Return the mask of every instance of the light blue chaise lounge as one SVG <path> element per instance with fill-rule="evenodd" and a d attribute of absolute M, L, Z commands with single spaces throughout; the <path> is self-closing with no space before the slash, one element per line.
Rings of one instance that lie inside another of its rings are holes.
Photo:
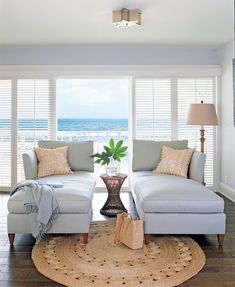
<path fill-rule="evenodd" d="M 50 181 L 58 181 L 63 183 L 64 187 L 54 189 L 54 194 L 58 202 L 60 211 L 55 221 L 47 233 L 82 233 L 85 244 L 87 242 L 91 218 L 91 213 L 93 193 L 95 189 L 96 182 L 96 178 L 94 174 L 94 167 L 93 160 L 89 157 L 93 152 L 93 141 L 75 142 L 43 141 L 39 141 L 38 146 L 44 148 L 55 148 L 67 145 L 68 147 L 68 162 L 74 174 L 43 177 L 43 180 Z M 25 212 L 24 207 L 24 191 L 20 190 L 14 194 L 8 201 L 8 211 L 7 224 L 10 244 L 13 244 L 15 234 L 20 233 L 31 233 L 29 217 Z M 36 155 L 34 151 L 30 151 L 23 154 L 23 159 L 25 175 L 25 179 L 37 179 L 37 168 L 38 164 Z"/>
<path fill-rule="evenodd" d="M 188 141 L 182 141 L 160 142 L 155 141 L 133 140 L 132 191 L 133 196 L 139 216 L 144 220 L 144 229 L 146 243 L 150 238 L 150 234 L 218 234 L 218 245 L 223 245 L 226 217 L 224 211 L 224 202 L 222 198 L 202 184 L 203 182 L 204 168 L 206 155 L 196 151 L 193 154 L 188 173 L 188 179 L 181 177 L 170 175 L 157 174 L 151 171 L 160 163 L 161 151 L 163 145 L 178 149 L 187 149 Z"/>

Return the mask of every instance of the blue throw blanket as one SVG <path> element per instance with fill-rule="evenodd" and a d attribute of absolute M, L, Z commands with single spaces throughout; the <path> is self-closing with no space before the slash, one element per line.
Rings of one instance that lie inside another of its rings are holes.
<path fill-rule="evenodd" d="M 53 222 L 57 213 L 59 212 L 59 207 L 56 199 L 53 195 L 53 188 L 49 186 L 44 185 L 40 186 L 36 181 L 32 180 L 25 180 L 15 185 L 10 192 L 10 196 L 21 189 L 25 189 L 25 198 L 24 202 L 25 212 L 30 215 L 30 220 L 31 224 L 32 234 L 36 239 L 36 243 L 39 243 L 43 236 L 49 228 Z"/>

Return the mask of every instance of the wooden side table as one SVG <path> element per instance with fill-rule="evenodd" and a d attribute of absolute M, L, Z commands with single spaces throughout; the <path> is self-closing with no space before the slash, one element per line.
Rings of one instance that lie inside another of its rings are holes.
<path fill-rule="evenodd" d="M 118 174 L 115 176 L 109 176 L 105 174 L 100 175 L 100 176 L 104 182 L 108 191 L 108 197 L 103 207 L 101 208 L 100 213 L 104 215 L 111 216 L 115 216 L 119 213 L 123 212 L 127 212 L 127 211 L 121 200 L 120 195 L 120 190 L 123 183 L 127 177 L 127 175 L 123 174 Z"/>

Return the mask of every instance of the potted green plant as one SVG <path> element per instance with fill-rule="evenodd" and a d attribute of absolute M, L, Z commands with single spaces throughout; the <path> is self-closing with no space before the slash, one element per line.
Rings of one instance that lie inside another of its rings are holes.
<path fill-rule="evenodd" d="M 95 159 L 96 157 L 95 163 L 101 164 L 102 165 L 106 165 L 106 173 L 110 176 L 115 176 L 117 173 L 117 162 L 121 162 L 122 157 L 123 158 L 127 155 L 126 151 L 128 147 L 127 146 L 123 146 L 123 140 L 119 140 L 116 144 L 112 138 L 108 141 L 108 145 L 103 145 L 104 151 L 100 153 L 96 153 L 90 156 L 91 157 Z"/>

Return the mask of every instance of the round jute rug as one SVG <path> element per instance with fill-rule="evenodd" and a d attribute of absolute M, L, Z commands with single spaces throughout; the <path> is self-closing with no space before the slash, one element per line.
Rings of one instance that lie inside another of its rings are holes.
<path fill-rule="evenodd" d="M 134 287 L 138 286 L 151 287 L 161 286 L 162 287 L 177 286 L 198 273 L 203 267 L 205 263 L 205 256 L 202 250 L 196 242 L 189 237 L 177 236 L 153 236 L 151 243 L 138 250 L 132 250 L 121 244 L 115 246 L 113 242 L 115 226 L 115 222 L 110 221 L 108 222 L 95 222 L 91 224 L 88 244 L 84 244 L 80 235 L 56 236 L 48 236 L 33 248 L 32 255 L 33 262 L 40 273 L 49 278 L 57 282 L 66 286 L 77 286 L 88 287 L 93 286 L 97 287 L 114 286 L 118 287 L 123 286 Z"/>

